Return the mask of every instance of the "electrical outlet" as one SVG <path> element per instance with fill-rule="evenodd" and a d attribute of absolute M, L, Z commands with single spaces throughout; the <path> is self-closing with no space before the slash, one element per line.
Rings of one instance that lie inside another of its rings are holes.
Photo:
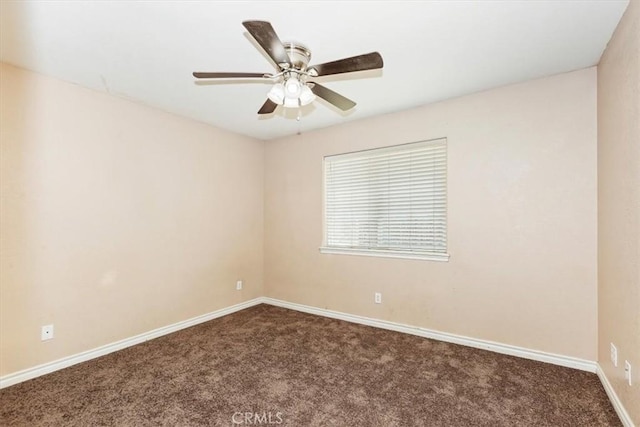
<path fill-rule="evenodd" d="M 628 382 L 628 385 L 631 386 L 632 384 L 631 369 L 631 365 L 629 361 L 625 360 L 625 362 L 624 366 L 625 370 L 624 372 L 625 378 Z"/>
<path fill-rule="evenodd" d="M 615 345 L 612 343 L 610 343 L 610 354 L 611 362 L 613 363 L 614 367 L 617 367 L 618 363 L 617 353 L 617 349 Z"/>
<path fill-rule="evenodd" d="M 374 302 L 377 304 L 381 304 L 382 300 L 382 296 L 381 293 L 377 293 L 377 291 L 374 295 Z"/>
<path fill-rule="evenodd" d="M 242 290 L 243 286 L 243 282 L 242 280 L 238 280 L 236 283 L 236 290 Z"/>
<path fill-rule="evenodd" d="M 42 326 L 41 331 L 41 341 L 49 340 L 54 338 L 54 326 L 51 324 L 52 325 L 48 325 Z"/>

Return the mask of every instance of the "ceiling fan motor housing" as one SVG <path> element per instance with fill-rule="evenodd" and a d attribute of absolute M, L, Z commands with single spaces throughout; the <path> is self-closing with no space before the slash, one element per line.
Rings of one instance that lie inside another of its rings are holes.
<path fill-rule="evenodd" d="M 291 68 L 303 71 L 305 71 L 311 57 L 311 51 L 305 46 L 299 43 L 295 42 L 284 42 L 283 44 L 288 55 L 291 61 Z"/>

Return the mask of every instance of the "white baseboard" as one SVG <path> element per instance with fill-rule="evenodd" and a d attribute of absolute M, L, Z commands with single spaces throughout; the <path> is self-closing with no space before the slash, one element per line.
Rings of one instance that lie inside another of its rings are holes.
<path fill-rule="evenodd" d="M 262 303 L 263 299 L 260 297 L 183 321 L 179 322 L 128 338 L 93 349 L 37 366 L 13 373 L 0 377 L 0 389 L 74 365 L 86 361 L 165 335 L 217 318 L 233 313 L 258 304 Z"/>
<path fill-rule="evenodd" d="M 383 320 L 376 319 L 308 306 L 265 297 L 262 302 L 272 305 L 307 313 L 385 329 L 437 340 L 495 352 L 499 353 L 576 369 L 596 373 L 597 362 L 592 361 L 515 346 L 437 331 Z"/>
<path fill-rule="evenodd" d="M 625 427 L 634 427 L 634 424 L 629 414 L 624 407 L 622 403 L 615 392 L 611 384 L 599 364 L 597 364 L 597 374 L 604 388 L 606 393 L 614 408 L 621 421 Z"/>

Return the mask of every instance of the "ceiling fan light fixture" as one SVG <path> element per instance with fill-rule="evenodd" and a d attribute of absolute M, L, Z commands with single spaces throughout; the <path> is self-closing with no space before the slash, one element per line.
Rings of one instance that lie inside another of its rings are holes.
<path fill-rule="evenodd" d="M 267 95 L 270 100 L 278 105 L 282 105 L 286 108 L 296 108 L 307 105 L 314 101 L 316 96 L 309 87 L 296 76 L 289 76 L 281 83 L 274 84 Z"/>

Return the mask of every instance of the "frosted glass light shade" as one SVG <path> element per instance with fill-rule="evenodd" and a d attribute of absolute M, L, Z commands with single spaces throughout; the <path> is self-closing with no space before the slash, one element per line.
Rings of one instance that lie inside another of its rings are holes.
<path fill-rule="evenodd" d="M 273 102 L 279 105 L 283 105 L 285 97 L 285 92 L 284 85 L 281 83 L 276 83 L 267 94 L 268 98 Z"/>
<path fill-rule="evenodd" d="M 301 82 L 295 77 L 291 77 L 286 80 L 285 85 L 285 96 L 288 98 L 299 98 L 301 92 L 302 86 Z"/>
<path fill-rule="evenodd" d="M 285 108 L 296 108 L 300 106 L 299 99 L 300 98 L 292 98 L 286 97 L 284 100 L 284 104 L 283 104 Z"/>
<path fill-rule="evenodd" d="M 316 96 L 311 90 L 308 86 L 304 85 L 301 90 L 301 93 L 299 98 L 301 107 L 302 106 L 307 105 L 314 101 L 316 97 Z"/>

